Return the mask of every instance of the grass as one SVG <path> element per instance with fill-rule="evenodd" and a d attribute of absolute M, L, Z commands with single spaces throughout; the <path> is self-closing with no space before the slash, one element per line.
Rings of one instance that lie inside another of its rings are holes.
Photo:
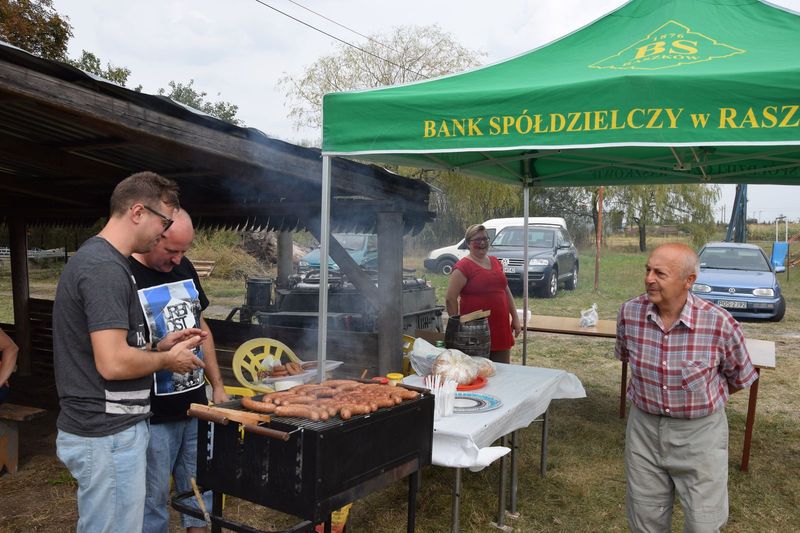
<path fill-rule="evenodd" d="M 536 424 L 521 431 L 519 498 L 520 518 L 508 521 L 518 532 L 568 532 L 627 531 L 624 508 L 625 480 L 623 470 L 624 422 L 617 415 L 621 364 L 613 356 L 613 340 L 537 334 L 529 336 L 528 365 L 563 369 L 575 374 L 585 386 L 587 399 L 556 401 L 552 403 L 546 478 L 539 475 L 540 426 Z M 748 336 L 776 341 L 777 369 L 763 371 L 748 474 L 739 471 L 749 392 L 733 395 L 727 409 L 730 428 L 729 472 L 730 516 L 725 533 L 800 531 L 800 351 L 800 271 L 779 276 L 787 299 L 787 314 L 781 323 L 746 322 L 742 325 Z M 4 531 L 47 531 L 75 529 L 75 490 L 53 452 L 29 458 L 15 478 L 0 477 L 0 522 Z M 582 250 L 579 289 L 559 292 L 554 299 L 531 299 L 530 309 L 537 314 L 575 316 L 596 301 L 601 318 L 614 319 L 622 301 L 642 292 L 645 255 L 634 251 L 630 241 L 611 242 L 602 251 L 598 293 L 594 291 L 594 251 Z M 462 532 L 496 532 L 488 523 L 496 519 L 499 472 L 496 464 L 476 473 L 464 472 L 460 515 Z M 354 504 L 351 513 L 352 530 L 387 533 L 405 530 L 406 484 L 399 482 Z M 453 469 L 429 466 L 423 470 L 417 510 L 417 532 L 449 532 Z M 229 498 L 225 515 L 263 529 L 286 526 L 292 519 L 235 498 Z M 241 305 L 245 283 L 212 278 L 204 283 L 213 305 Z M 443 303 L 447 277 L 430 274 L 426 276 L 437 289 L 437 300 Z M 0 270 L 0 292 L 8 290 L 7 272 Z M 421 258 L 407 258 L 406 266 L 421 267 Z M 681 531 L 681 513 L 677 511 L 673 531 Z M 522 349 L 519 342 L 513 355 L 518 363 Z M 173 516 L 171 532 L 181 531 Z M 30 434 L 23 426 L 22 437 Z"/>

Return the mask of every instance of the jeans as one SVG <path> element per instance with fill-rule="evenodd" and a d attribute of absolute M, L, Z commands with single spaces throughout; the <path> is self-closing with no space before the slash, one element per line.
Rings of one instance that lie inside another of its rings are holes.
<path fill-rule="evenodd" d="M 6 386 L 2 385 L 4 386 L 0 386 L 0 403 L 3 403 L 10 392 L 10 387 Z"/>
<path fill-rule="evenodd" d="M 168 531 L 169 523 L 170 474 L 172 476 L 176 493 L 192 491 L 191 478 L 196 476 L 197 450 L 197 420 L 193 418 L 185 420 L 151 425 L 151 436 L 147 451 L 147 470 L 146 495 L 143 533 L 164 533 Z M 182 514 L 181 519 L 182 527 L 203 527 L 207 524 L 202 520 Z M 203 496 L 207 511 L 211 511 L 211 493 L 207 491 Z M 195 498 L 190 500 L 194 507 L 198 507 Z"/>
<path fill-rule="evenodd" d="M 145 459 L 149 433 L 147 421 L 143 421 L 115 434 L 102 437 L 83 437 L 59 430 L 57 438 L 57 455 L 78 482 L 77 498 L 79 518 L 77 526 L 77 533 L 107 533 L 127 532 L 136 533 L 141 532 L 145 497 Z"/>

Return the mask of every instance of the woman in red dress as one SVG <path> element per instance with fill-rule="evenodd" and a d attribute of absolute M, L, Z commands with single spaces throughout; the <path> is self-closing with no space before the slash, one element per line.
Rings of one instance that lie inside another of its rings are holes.
<path fill-rule="evenodd" d="M 501 265 L 497 258 L 487 255 L 489 240 L 485 227 L 481 225 L 472 225 L 466 230 L 465 239 L 469 248 L 469 255 L 457 262 L 450 277 L 446 298 L 446 308 L 450 316 L 469 313 L 478 310 L 491 310 L 488 320 L 491 339 L 491 348 L 490 357 L 493 361 L 510 364 L 510 351 L 515 342 L 514 338 L 520 333 L 521 327 L 514 300 Z"/>

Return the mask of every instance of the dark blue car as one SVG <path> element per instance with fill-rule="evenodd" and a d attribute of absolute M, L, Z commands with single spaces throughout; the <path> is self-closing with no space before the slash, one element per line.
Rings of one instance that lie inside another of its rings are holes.
<path fill-rule="evenodd" d="M 785 271 L 785 267 L 773 267 L 762 249 L 756 245 L 744 243 L 718 242 L 706 244 L 699 253 L 700 261 L 700 273 L 692 289 L 693 294 L 718 305 L 729 311 L 734 317 L 744 319 L 765 319 L 775 321 L 781 321 L 785 313 L 785 301 L 775 273 Z"/>
<path fill-rule="evenodd" d="M 508 226 L 496 234 L 488 254 L 497 257 L 502 266 L 511 290 L 522 289 L 524 272 L 527 267 L 529 288 L 535 290 L 540 297 L 555 298 L 559 285 L 563 285 L 566 290 L 573 290 L 577 287 L 579 266 L 578 252 L 567 230 L 559 225 L 539 224 L 531 224 L 527 234 L 529 248 L 527 260 L 524 255 L 524 226 Z"/>

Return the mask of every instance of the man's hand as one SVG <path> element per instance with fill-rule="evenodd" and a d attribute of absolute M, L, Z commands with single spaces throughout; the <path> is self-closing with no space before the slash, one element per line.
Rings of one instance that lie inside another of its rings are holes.
<path fill-rule="evenodd" d="M 203 341 L 202 336 L 196 335 L 173 345 L 165 355 L 165 362 L 164 368 L 176 373 L 185 373 L 198 368 L 205 368 L 204 362 L 195 356 L 192 350 Z"/>
<path fill-rule="evenodd" d="M 208 333 L 198 328 L 187 328 L 187 329 L 170 332 L 163 338 L 157 344 L 159 351 L 168 351 L 178 343 L 182 342 L 195 336 L 201 336 L 201 343 L 208 335 Z"/>
<path fill-rule="evenodd" d="M 218 387 L 212 387 L 212 401 L 216 404 L 229 401 L 229 397 L 225 391 L 223 385 Z"/>

